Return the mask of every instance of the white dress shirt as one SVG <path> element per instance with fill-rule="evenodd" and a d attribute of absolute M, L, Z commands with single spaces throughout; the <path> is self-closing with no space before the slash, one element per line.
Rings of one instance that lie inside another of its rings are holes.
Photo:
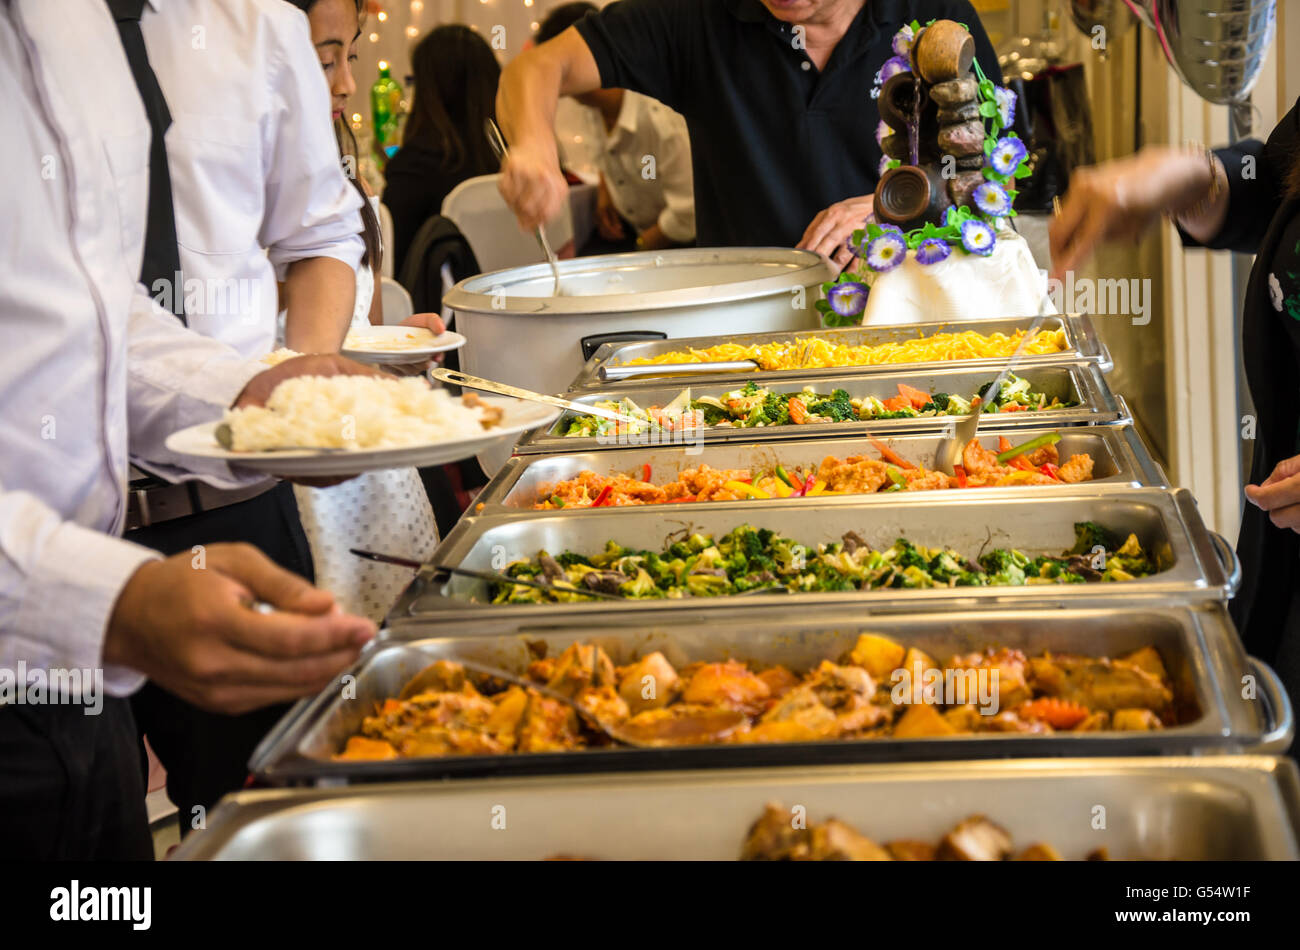
<path fill-rule="evenodd" d="M 166 137 L 182 271 L 186 286 L 186 318 L 191 328 L 232 345 L 251 360 L 270 352 L 276 343 L 277 280 L 283 280 L 289 263 L 310 258 L 331 256 L 356 268 L 364 251 L 359 195 L 343 175 L 330 119 L 330 96 L 304 13 L 282 0 L 148 0 L 140 23 L 149 57 L 173 120 Z"/>
<path fill-rule="evenodd" d="M 0 366 L 0 667 L 13 671 L 20 659 L 30 668 L 100 669 L 106 623 L 125 582 L 154 552 L 114 537 L 124 524 L 128 451 L 173 477 L 189 477 L 161 443 L 173 430 L 217 417 L 261 366 L 241 359 L 231 348 L 184 329 L 150 300 L 137 280 L 142 261 L 147 201 L 149 124 L 104 0 L 0 0 L 0 101 L 6 102 L 7 143 L 0 151 L 0 318 L 5 332 Z M 135 671 L 105 667 L 105 687 L 113 696 L 129 693 L 144 681 Z M 229 488 L 249 483 L 221 465 L 203 469 L 208 481 Z"/>
<path fill-rule="evenodd" d="M 677 243 L 691 243 L 695 237 L 693 178 L 688 129 L 682 116 L 655 100 L 625 89 L 618 119 L 612 130 L 607 130 L 597 114 L 593 133 L 598 139 L 596 161 L 617 211 L 640 232 L 657 223 L 668 238 Z"/>

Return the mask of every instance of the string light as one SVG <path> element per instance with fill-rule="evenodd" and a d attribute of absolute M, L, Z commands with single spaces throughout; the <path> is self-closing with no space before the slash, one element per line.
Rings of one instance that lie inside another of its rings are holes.
<path fill-rule="evenodd" d="M 378 63 L 378 68 L 381 70 L 388 69 L 389 65 L 388 61 L 381 59 Z"/>
<path fill-rule="evenodd" d="M 524 0 L 524 7 L 532 7 L 534 4 L 534 0 Z"/>
<path fill-rule="evenodd" d="M 377 19 L 381 22 L 385 22 L 387 20 L 388 16 L 387 12 L 381 10 L 377 15 Z"/>
<path fill-rule="evenodd" d="M 405 30 L 406 35 L 411 38 L 415 38 L 419 33 L 418 27 L 412 26 L 408 26 Z"/>
<path fill-rule="evenodd" d="M 410 9 L 413 14 L 419 14 L 423 9 L 423 4 L 422 0 L 411 0 Z"/>
<path fill-rule="evenodd" d="M 539 22 L 533 21 L 530 25 L 530 29 L 535 32 L 539 29 Z"/>
<path fill-rule="evenodd" d="M 379 33 L 375 32 L 370 33 L 368 38 L 371 43 L 377 43 L 379 40 Z"/>

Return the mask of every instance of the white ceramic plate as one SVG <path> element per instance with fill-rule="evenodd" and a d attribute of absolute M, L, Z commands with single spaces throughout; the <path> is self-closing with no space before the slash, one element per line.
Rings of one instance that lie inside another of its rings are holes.
<path fill-rule="evenodd" d="M 349 330 L 345 344 L 341 350 L 342 355 L 359 361 L 378 364 L 396 364 L 421 362 L 439 353 L 458 349 L 466 344 L 466 337 L 450 330 L 434 336 L 426 332 L 418 332 L 418 328 L 395 326 L 372 326 Z M 424 342 L 416 343 L 408 339 L 415 336 Z"/>
<path fill-rule="evenodd" d="M 504 415 L 499 425 L 484 431 L 481 437 L 452 439 L 410 447 L 373 450 L 334 450 L 300 449 L 257 452 L 237 452 L 226 449 L 217 442 L 214 432 L 219 420 L 189 427 L 172 434 L 166 441 L 166 448 L 181 455 L 226 461 L 230 464 L 285 477 L 344 476 L 375 470 L 444 464 L 472 457 L 489 448 L 512 445 L 519 434 L 554 421 L 561 411 L 547 405 L 507 397 L 485 396 L 482 401 L 504 409 Z"/>

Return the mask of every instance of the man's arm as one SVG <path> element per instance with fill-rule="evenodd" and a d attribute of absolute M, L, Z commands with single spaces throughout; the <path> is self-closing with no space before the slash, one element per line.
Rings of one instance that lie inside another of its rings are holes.
<path fill-rule="evenodd" d="M 521 227 L 531 230 L 558 214 L 567 198 L 568 188 L 560 169 L 554 129 L 556 105 L 560 96 L 578 94 L 600 88 L 600 76 L 588 45 L 572 26 L 556 37 L 521 54 L 501 73 L 495 110 L 510 150 L 503 166 L 499 187 L 505 201 L 517 215 Z"/>
<path fill-rule="evenodd" d="M 331 124 L 329 92 L 311 44 L 306 18 L 288 6 L 278 23 L 281 33 L 276 59 L 267 66 L 274 106 L 264 121 L 265 210 L 259 238 L 286 289 L 286 346 L 304 353 L 338 351 L 353 314 L 355 299 L 355 271 L 364 252 L 360 212 L 361 198 L 343 173 Z"/>

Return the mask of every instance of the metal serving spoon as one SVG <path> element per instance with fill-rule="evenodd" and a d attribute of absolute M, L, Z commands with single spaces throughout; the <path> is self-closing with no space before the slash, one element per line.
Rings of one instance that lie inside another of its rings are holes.
<path fill-rule="evenodd" d="M 552 296 L 564 296 L 561 287 L 557 259 L 544 233 L 543 228 L 539 225 L 535 230 L 535 236 L 550 266 L 553 275 L 554 283 Z M 508 152 L 507 146 L 503 135 L 499 127 L 493 118 L 489 116 L 484 119 L 484 129 L 490 145 L 499 161 L 504 163 Z"/>

